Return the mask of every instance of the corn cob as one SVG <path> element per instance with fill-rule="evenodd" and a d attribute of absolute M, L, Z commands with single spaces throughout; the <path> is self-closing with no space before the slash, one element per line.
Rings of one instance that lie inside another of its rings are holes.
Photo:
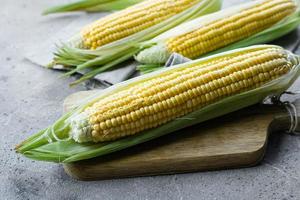
<path fill-rule="evenodd" d="M 18 152 L 35 159 L 59 162 L 71 162 L 103 155 L 135 145 L 204 121 L 217 117 L 260 102 L 269 95 L 279 95 L 283 92 L 296 80 L 300 73 L 299 57 L 277 46 L 267 45 L 260 45 L 227 52 L 179 65 L 133 79 L 116 85 L 103 91 L 90 99 L 74 110 L 64 116 L 48 128 L 33 136 L 24 142 L 17 148 Z"/>
<path fill-rule="evenodd" d="M 113 67 L 118 59 L 117 64 L 133 56 L 140 48 L 134 44 L 148 40 L 186 21 L 190 20 L 208 13 L 214 12 L 220 9 L 221 5 L 221 0 L 145 0 L 145 1 L 100 19 L 86 26 L 77 34 L 70 39 L 67 43 L 60 46 L 55 54 L 54 61 L 48 66 L 51 67 L 58 64 L 66 66 L 74 66 L 77 68 L 68 74 L 68 75 L 84 68 L 98 66 L 97 71 L 100 68 L 105 69 Z"/>
<path fill-rule="evenodd" d="M 162 22 L 195 6 L 204 0 L 146 0 L 140 3 L 139 3 L 121 11 L 111 14 L 92 23 L 86 26 L 81 29 L 80 34 L 75 36 L 71 39 L 70 44 L 74 45 L 80 48 L 94 50 L 100 47 L 110 43 L 115 42 L 122 39 L 132 35 Z"/>
<path fill-rule="evenodd" d="M 297 6 L 296 2 L 293 0 L 261 0 L 253 2 L 247 3 L 241 6 L 217 12 L 207 16 L 202 17 L 181 25 L 153 39 L 151 42 L 158 44 L 141 52 L 136 58 L 139 62 L 149 64 L 163 64 L 172 53 L 178 53 L 190 59 L 194 59 L 213 51 L 242 40 L 268 29 L 295 13 Z"/>
<path fill-rule="evenodd" d="M 90 141 L 99 142 L 112 141 L 127 136 L 132 135 L 145 130 L 156 127 L 208 105 L 226 97 L 259 87 L 289 72 L 293 65 L 288 59 L 286 54 L 281 49 L 273 48 L 244 53 L 233 57 L 226 57 L 202 64 L 191 64 L 179 70 L 172 70 L 144 82 L 138 84 L 125 90 L 120 91 L 97 102 L 83 112 L 81 116 L 72 121 L 72 129 L 74 133 L 74 139 L 80 142 L 80 138 L 88 136 Z"/>
<path fill-rule="evenodd" d="M 243 39 L 261 31 L 275 24 L 295 11 L 296 6 L 293 0 L 278 0 L 272 1 L 268 0 L 260 5 L 247 9 L 235 15 L 233 15 L 225 19 L 218 20 L 212 23 L 207 26 L 186 34 L 172 38 L 167 41 L 167 51 L 179 53 L 189 58 L 196 58 L 203 54 L 227 45 L 233 42 Z"/>
<path fill-rule="evenodd" d="M 145 29 L 161 22 L 195 5 L 199 1 L 195 0 L 153 0 L 149 1 L 149 0 L 114 14 L 110 15 L 99 20 L 84 28 L 81 33 L 83 40 L 84 46 L 88 49 L 95 49 L 106 44 L 116 41 Z"/>
<path fill-rule="evenodd" d="M 104 11 L 108 11 L 121 10 L 127 7 L 143 1 L 144 0 L 83 0 L 75 2 L 66 4 L 53 7 L 47 9 L 42 13 L 45 15 L 55 13 L 67 12 L 78 11 L 95 12 Z"/>

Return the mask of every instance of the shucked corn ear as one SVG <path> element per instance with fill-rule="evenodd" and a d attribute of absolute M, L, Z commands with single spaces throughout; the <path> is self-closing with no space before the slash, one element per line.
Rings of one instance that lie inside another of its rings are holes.
<path fill-rule="evenodd" d="M 77 2 L 69 3 L 49 8 L 44 11 L 43 14 L 59 13 L 63 12 L 80 11 L 94 12 L 103 11 L 107 11 L 120 10 L 140 2 L 144 0 L 82 0 Z"/>
<path fill-rule="evenodd" d="M 133 56 L 140 48 L 135 46 L 136 43 L 143 42 L 152 38 L 184 22 L 209 13 L 219 10 L 221 6 L 221 0 L 145 0 L 145 1 L 118 12 L 112 14 L 98 20 L 86 26 L 68 42 L 60 47 L 55 54 L 54 61 L 50 66 L 57 64 L 76 67 L 75 71 L 71 72 L 70 74 L 84 68 L 92 67 L 96 66 L 104 70 L 114 65 Z"/>
<path fill-rule="evenodd" d="M 290 31 L 299 25 L 299 15 L 297 12 L 298 3 L 294 0 L 257 0 L 211 14 L 196 19 L 178 26 L 160 35 L 149 42 L 155 45 L 146 49 L 138 54 L 136 58 L 139 62 L 149 64 L 164 64 L 168 58 L 173 53 L 178 53 L 188 58 L 193 59 L 203 56 L 211 52 L 246 39 L 251 38 L 244 43 L 239 43 L 239 46 L 244 46 L 249 45 L 249 41 L 253 44 L 259 42 L 267 42 Z M 270 30 L 274 27 L 289 23 L 290 20 L 293 20 L 294 25 L 283 28 L 281 34 L 269 32 L 269 35 L 263 35 L 264 31 Z M 295 23 L 294 18 L 298 18 Z M 255 39 L 257 38 L 261 39 L 258 41 Z M 271 34 L 275 35 L 270 37 Z"/>
<path fill-rule="evenodd" d="M 47 129 L 35 135 L 21 144 L 16 150 L 33 159 L 61 162 L 71 162 L 107 154 L 140 143 L 156 138 L 163 135 L 245 107 L 259 102 L 270 95 L 278 95 L 285 91 L 296 79 L 300 74 L 299 57 L 277 46 L 267 45 L 260 45 L 227 52 L 169 68 L 133 79 L 106 89 L 63 117 Z"/>

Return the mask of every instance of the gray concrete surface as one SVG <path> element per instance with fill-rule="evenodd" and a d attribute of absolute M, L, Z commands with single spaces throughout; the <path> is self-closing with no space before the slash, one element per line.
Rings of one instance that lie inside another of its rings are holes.
<path fill-rule="evenodd" d="M 291 136 L 282 134 L 272 136 L 265 159 L 259 166 L 251 168 L 164 176 L 125 179 L 94 182 L 79 182 L 68 177 L 64 172 L 61 165 L 55 164 L 31 161 L 16 154 L 13 149 L 16 144 L 33 133 L 47 126 L 60 116 L 62 109 L 61 105 L 64 98 L 75 91 L 83 90 L 83 87 L 69 88 L 70 79 L 58 79 L 60 73 L 40 68 L 24 60 L 23 56 L 28 48 L 34 45 L 39 45 L 55 32 L 81 15 L 74 15 L 41 17 L 40 13 L 43 8 L 62 2 L 62 0 L 47 0 L 42 1 L 32 0 L 0 0 L 0 113 L 1 132 L 0 137 L 0 199 L 79 199 L 250 199 L 300 199 L 300 161 L 299 157 L 300 149 L 300 137 Z M 293 44 L 298 33 L 294 33 L 286 37 L 281 41 L 289 41 Z M 242 0 L 234 0 L 239 3 Z"/>

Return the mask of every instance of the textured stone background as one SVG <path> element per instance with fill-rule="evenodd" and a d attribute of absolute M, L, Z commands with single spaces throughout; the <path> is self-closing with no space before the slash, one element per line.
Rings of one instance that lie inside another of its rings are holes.
<path fill-rule="evenodd" d="M 57 31 L 69 24 L 73 20 L 78 19 L 81 15 L 75 14 L 44 17 L 40 15 L 41 10 L 49 6 L 64 2 L 60 0 L 46 0 L 42 1 L 32 0 L 0 0 L 0 50 L 0 122 L 1 126 L 0 143 L 0 199 L 113 199 L 258 199 L 300 199 L 300 162 L 299 158 L 300 148 L 300 137 L 296 137 L 282 134 L 272 136 L 265 159 L 259 166 L 251 168 L 175 175 L 92 182 L 79 182 L 68 177 L 64 172 L 61 165 L 38 162 L 32 161 L 15 154 L 13 146 L 35 132 L 47 126 L 60 116 L 62 112 L 61 104 L 64 98 L 70 94 L 84 89 L 83 87 L 69 88 L 70 79 L 58 79 L 60 73 L 38 67 L 23 59 L 27 49 L 40 44 Z M 281 39 L 281 43 L 295 45 L 298 37 L 298 31 L 295 32 Z M 243 0 L 225 1 L 225 5 L 241 2 Z"/>

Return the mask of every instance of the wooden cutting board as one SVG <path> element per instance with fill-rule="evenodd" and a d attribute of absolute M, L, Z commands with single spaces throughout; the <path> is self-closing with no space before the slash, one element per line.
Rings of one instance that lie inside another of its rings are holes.
<path fill-rule="evenodd" d="M 269 133 L 287 130 L 290 126 L 290 120 L 286 110 L 277 106 L 267 105 L 256 105 L 237 112 L 188 128 L 179 131 L 149 142 L 121 151 L 105 156 L 89 160 L 64 165 L 64 169 L 70 176 L 80 180 L 96 180 L 140 176 L 166 174 L 222 169 L 246 167 L 254 166 L 260 162 L 264 155 L 268 139 Z M 64 106 L 64 112 L 75 106 L 83 99 L 95 93 L 92 91 L 86 91 L 73 94 L 65 99 Z M 300 100 L 298 104 L 300 109 Z"/>

